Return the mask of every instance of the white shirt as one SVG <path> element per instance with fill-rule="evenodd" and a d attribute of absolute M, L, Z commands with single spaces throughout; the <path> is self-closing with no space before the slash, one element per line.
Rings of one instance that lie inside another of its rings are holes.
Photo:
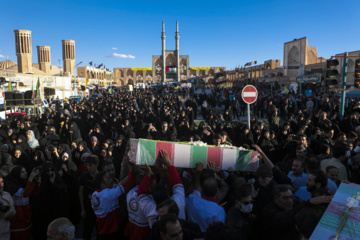
<path fill-rule="evenodd" d="M 188 220 L 198 224 L 204 233 L 211 223 L 218 222 L 225 222 L 226 214 L 223 208 L 214 202 L 209 201 L 202 198 L 200 192 L 194 189 L 194 192 L 189 195 L 186 202 L 186 212 Z"/>

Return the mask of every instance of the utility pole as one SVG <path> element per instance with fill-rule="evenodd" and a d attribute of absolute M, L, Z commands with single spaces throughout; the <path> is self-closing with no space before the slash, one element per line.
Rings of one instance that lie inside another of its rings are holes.
<path fill-rule="evenodd" d="M 342 84 L 341 89 L 345 89 L 346 84 L 347 74 L 348 53 L 346 52 L 344 55 L 343 65 L 342 76 Z M 344 116 L 345 101 L 346 93 L 347 92 L 343 91 L 342 90 L 341 95 L 340 111 L 339 114 L 340 120 L 343 120 Z"/>

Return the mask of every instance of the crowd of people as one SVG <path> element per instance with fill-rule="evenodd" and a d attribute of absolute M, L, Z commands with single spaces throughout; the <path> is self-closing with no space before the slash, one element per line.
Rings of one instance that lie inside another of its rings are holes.
<path fill-rule="evenodd" d="M 316 226 L 340 184 L 346 182 L 360 183 L 360 148 L 359 144 L 360 128 L 360 103 L 355 99 L 347 99 L 344 120 L 339 119 L 339 96 L 332 94 L 307 97 L 293 93 L 261 92 L 257 101 L 252 107 L 251 127 L 244 121 L 238 121 L 246 112 L 246 105 L 241 98 L 241 88 L 225 89 L 215 88 L 208 94 L 177 95 L 173 93 L 161 94 L 150 90 L 118 91 L 112 94 L 105 93 L 93 102 L 86 99 L 49 107 L 41 116 L 11 116 L 0 123 L 0 240 L 5 239 L 73 239 L 75 235 L 80 239 L 214 239 L 242 239 L 246 240 L 263 239 L 291 240 L 308 239 Z M 127 156 L 127 144 L 130 138 L 141 138 L 177 142 L 200 142 L 217 146 L 229 145 L 254 150 L 259 153 L 259 167 L 256 172 L 237 172 L 232 169 L 221 170 L 211 162 L 206 166 L 199 162 L 194 169 L 177 168 L 172 165 L 167 152 L 160 149 L 157 166 L 137 166 L 130 162 Z"/>

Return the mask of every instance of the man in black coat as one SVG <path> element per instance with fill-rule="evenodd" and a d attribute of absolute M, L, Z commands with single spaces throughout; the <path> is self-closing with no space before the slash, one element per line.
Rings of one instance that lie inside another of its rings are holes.
<path fill-rule="evenodd" d="M 254 208 L 254 212 L 255 214 L 259 214 L 263 208 L 273 200 L 273 191 L 274 187 L 278 184 L 273 180 L 273 171 L 271 168 L 264 164 L 259 167 L 256 173 L 256 176 L 257 180 L 256 185 L 259 186 L 259 192 L 256 198 L 255 197 Z"/>
<path fill-rule="evenodd" d="M 261 233 L 262 237 L 259 239 L 278 240 L 295 240 L 299 239 L 299 234 L 295 228 L 295 224 L 293 208 L 293 198 L 292 187 L 289 185 L 277 185 L 274 189 L 274 200 L 262 210 L 260 216 L 262 224 L 262 228 Z"/>

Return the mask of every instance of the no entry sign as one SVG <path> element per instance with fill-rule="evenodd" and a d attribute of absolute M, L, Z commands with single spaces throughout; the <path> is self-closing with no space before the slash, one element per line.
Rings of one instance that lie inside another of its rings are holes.
<path fill-rule="evenodd" d="M 244 87 L 242 91 L 242 99 L 243 99 L 245 103 L 250 104 L 254 103 L 257 99 L 258 95 L 257 89 L 252 85 L 248 85 Z"/>

